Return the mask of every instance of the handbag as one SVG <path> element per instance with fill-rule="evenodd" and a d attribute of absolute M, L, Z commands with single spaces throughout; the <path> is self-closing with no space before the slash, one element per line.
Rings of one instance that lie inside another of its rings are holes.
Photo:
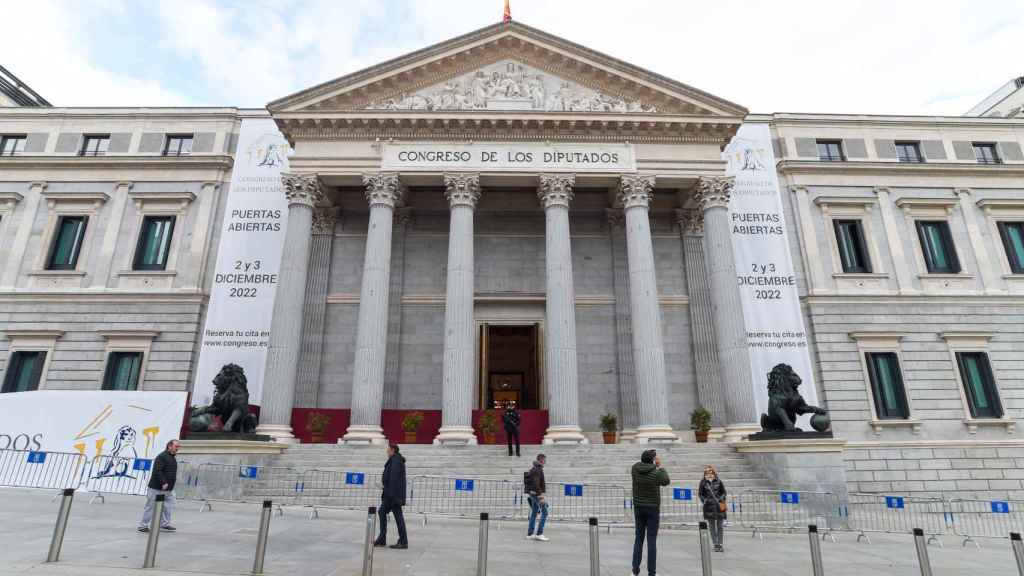
<path fill-rule="evenodd" d="M 719 512 L 723 513 L 727 512 L 727 504 L 724 500 L 718 502 L 718 506 Z"/>

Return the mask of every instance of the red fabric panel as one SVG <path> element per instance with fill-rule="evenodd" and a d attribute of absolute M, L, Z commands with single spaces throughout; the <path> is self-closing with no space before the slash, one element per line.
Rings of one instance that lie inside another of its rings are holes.
<path fill-rule="evenodd" d="M 472 424 L 480 444 L 492 443 L 501 445 L 506 444 L 507 440 L 502 421 L 503 410 L 474 410 L 472 416 Z M 520 410 L 520 444 L 541 444 L 548 425 L 548 410 Z M 481 430 L 479 422 L 481 415 L 486 412 L 493 414 L 496 424 L 496 430 L 493 441 L 489 442 Z"/>
<path fill-rule="evenodd" d="M 342 409 L 298 408 L 293 408 L 291 424 L 294 435 L 303 443 L 336 443 L 339 438 L 343 437 L 349 425 L 350 419 L 350 409 Z M 311 424 L 315 424 L 310 417 L 315 415 L 314 419 L 327 418 L 323 431 L 314 438 Z"/>
<path fill-rule="evenodd" d="M 413 443 L 420 444 L 431 444 L 438 433 L 442 423 L 442 412 L 438 410 L 400 410 L 384 409 L 381 414 L 381 423 L 385 435 L 390 442 L 401 444 Z M 408 442 L 405 438 L 405 433 L 401 424 L 406 415 L 415 412 L 423 413 L 423 420 L 416 432 L 416 442 Z"/>

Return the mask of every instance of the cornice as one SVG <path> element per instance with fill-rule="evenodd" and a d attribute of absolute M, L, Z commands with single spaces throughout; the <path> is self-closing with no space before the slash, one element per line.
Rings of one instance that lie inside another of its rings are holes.
<path fill-rule="evenodd" d="M 0 170 L 43 168 L 106 169 L 129 168 L 159 169 L 164 170 L 172 168 L 194 169 L 198 168 L 229 169 L 233 166 L 233 158 L 227 155 L 183 156 L 22 156 L 0 156 Z"/>
<path fill-rule="evenodd" d="M 1002 118 L 946 116 L 828 114 L 776 113 L 767 115 L 750 115 L 758 121 L 769 121 L 776 127 L 815 125 L 820 126 L 832 125 L 849 127 L 853 126 L 864 127 L 876 126 L 899 127 L 958 128 L 972 127 L 983 128 L 1024 128 L 1024 118 Z"/>
<path fill-rule="evenodd" d="M 862 161 L 828 162 L 813 160 L 785 160 L 777 163 L 777 169 L 780 174 L 814 174 L 819 173 L 834 174 L 921 175 L 952 176 L 962 175 L 1024 177 L 1024 164 L 987 164 L 965 163 L 913 163 Z"/>
<path fill-rule="evenodd" d="M 18 108 L 0 108 L 0 119 L 66 119 L 70 120 L 87 119 L 164 119 L 168 120 L 189 119 L 237 121 L 241 115 L 252 117 L 254 111 L 223 107 L 211 108 L 195 107 L 181 108 L 137 107 L 56 108 L 16 107 Z M 262 116 L 270 116 L 266 111 L 260 111 Z"/>

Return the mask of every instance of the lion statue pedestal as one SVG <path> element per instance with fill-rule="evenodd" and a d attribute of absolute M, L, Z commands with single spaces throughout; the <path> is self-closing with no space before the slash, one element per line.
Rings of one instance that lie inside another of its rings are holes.
<path fill-rule="evenodd" d="M 821 438 L 832 438 L 831 422 L 826 410 L 807 404 L 799 393 L 798 388 L 802 381 L 788 364 L 777 364 L 768 375 L 768 385 L 769 403 L 767 412 L 761 415 L 762 432 L 748 436 L 749 440 L 805 439 Z M 812 414 L 811 424 L 815 431 L 803 431 L 795 426 L 797 417 L 804 414 Z"/>

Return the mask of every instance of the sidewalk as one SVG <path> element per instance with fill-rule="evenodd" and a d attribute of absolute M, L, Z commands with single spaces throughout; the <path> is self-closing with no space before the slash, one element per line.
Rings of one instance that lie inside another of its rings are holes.
<path fill-rule="evenodd" d="M 140 570 L 147 536 L 135 531 L 143 502 L 142 498 L 109 496 L 105 504 L 88 505 L 89 494 L 76 495 L 59 564 L 44 565 L 58 505 L 49 491 L 0 489 L 0 558 L 0 575 L 134 576 L 149 575 L 239 575 L 251 571 L 260 511 L 259 505 L 214 503 L 213 511 L 199 512 L 199 503 L 179 501 L 174 520 L 179 532 L 161 534 L 155 570 Z M 264 572 L 272 575 L 349 576 L 361 574 L 365 513 L 321 510 L 319 520 L 308 520 L 306 510 L 286 507 L 284 517 L 273 516 Z M 429 576 L 475 575 L 478 521 L 434 518 L 424 528 L 420 517 L 408 512 L 410 550 L 376 549 L 373 574 Z M 552 525 L 547 532 L 552 542 L 525 541 L 523 523 L 491 522 L 488 574 L 499 576 L 589 575 L 588 529 L 581 525 Z M 807 534 L 768 535 L 763 543 L 738 530 L 726 534 L 726 555 L 714 555 L 715 576 L 805 576 L 811 573 Z M 911 536 L 873 535 L 873 544 L 857 544 L 854 534 L 841 534 L 839 543 L 822 542 L 825 571 L 829 576 L 915 576 L 920 573 Z M 1008 541 L 982 541 L 983 549 L 961 548 L 958 540 L 947 536 L 944 548 L 929 547 L 935 575 L 1017 575 Z M 662 531 L 659 541 L 659 576 L 700 574 L 699 549 L 696 531 Z M 627 576 L 633 535 L 626 527 L 600 532 L 602 575 Z M 391 521 L 391 541 L 396 539 Z"/>

